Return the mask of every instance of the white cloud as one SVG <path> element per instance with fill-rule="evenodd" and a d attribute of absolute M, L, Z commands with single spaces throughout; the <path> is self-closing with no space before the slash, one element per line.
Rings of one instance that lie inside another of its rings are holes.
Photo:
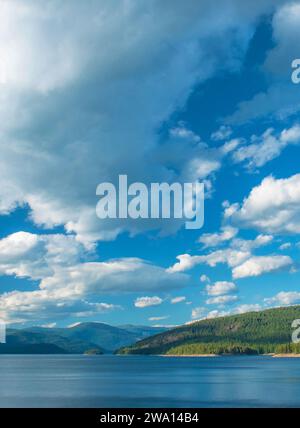
<path fill-rule="evenodd" d="M 163 300 L 159 297 L 158 296 L 154 296 L 152 297 L 141 297 L 136 299 L 134 303 L 135 307 L 139 308 L 143 308 L 152 306 L 156 306 L 162 304 Z"/>
<path fill-rule="evenodd" d="M 232 129 L 228 126 L 224 125 L 222 125 L 218 130 L 213 133 L 212 132 L 211 139 L 214 141 L 224 140 L 229 138 L 232 133 Z"/>
<path fill-rule="evenodd" d="M 192 268 L 197 264 L 202 262 L 202 256 L 191 256 L 188 254 L 181 254 L 183 255 L 179 255 L 175 258 L 179 261 L 169 268 L 168 267 L 168 271 L 172 273 L 177 272 L 183 272 Z M 199 257 L 201 257 L 200 261 Z"/>
<path fill-rule="evenodd" d="M 274 255 L 270 256 L 254 256 L 251 252 L 255 249 L 270 244 L 274 237 L 270 235 L 258 235 L 255 239 L 251 240 L 236 238 L 231 241 L 229 248 L 214 251 L 204 255 L 200 255 L 192 256 L 188 254 L 179 255 L 175 258 L 179 261 L 166 270 L 172 273 L 187 271 L 200 264 L 206 264 L 211 267 L 214 267 L 219 264 L 225 264 L 232 269 L 232 274 L 233 278 L 237 279 L 249 276 L 257 276 L 267 272 L 269 272 L 293 265 L 291 257 Z"/>
<path fill-rule="evenodd" d="M 261 167 L 270 161 L 279 156 L 282 151 L 289 145 L 300 144 L 300 126 L 297 124 L 288 129 L 284 129 L 279 136 L 274 135 L 274 130 L 271 128 L 264 132 L 261 137 L 252 136 L 251 143 L 238 148 L 233 154 L 233 158 L 236 163 L 245 162 L 246 167 L 251 170 Z"/>
<path fill-rule="evenodd" d="M 254 228 L 262 230 L 269 233 L 300 233 L 300 173 L 285 179 L 276 179 L 271 176 L 267 177 L 258 186 L 253 188 L 247 198 L 245 198 L 242 204 L 233 204 L 225 209 L 225 219 L 241 227 Z"/>
<path fill-rule="evenodd" d="M 37 245 L 38 241 L 38 236 L 30 233 L 24 232 L 17 232 L 6 237 L 0 240 L 0 258 L 1 262 L 5 262 L 5 260 L 9 260 L 12 258 L 16 259 L 21 258 L 33 249 Z"/>
<path fill-rule="evenodd" d="M 216 310 L 212 310 L 214 311 L 210 311 L 206 314 L 205 319 L 213 319 L 226 316 L 230 314 L 229 313 L 228 311 Z"/>
<path fill-rule="evenodd" d="M 281 269 L 287 268 L 292 266 L 293 262 L 291 258 L 287 256 L 282 256 L 274 255 L 272 256 L 254 256 L 249 259 L 240 265 L 233 269 L 233 278 L 238 279 L 248 277 L 252 277 L 259 276 L 265 273 L 277 271 Z"/>
<path fill-rule="evenodd" d="M 237 286 L 232 282 L 224 281 L 219 281 L 211 285 L 207 285 L 206 288 L 207 294 L 213 296 L 217 296 L 229 293 L 237 290 Z"/>
<path fill-rule="evenodd" d="M 14 275 L 18 277 L 26 277 L 37 280 L 49 276 L 55 271 L 56 267 L 69 266 L 78 263 L 84 251 L 84 249 L 80 243 L 76 241 L 74 236 L 68 236 L 60 234 L 43 234 L 39 235 L 21 231 L 12 234 L 0 240 L 0 273 L 7 275 Z"/>
<path fill-rule="evenodd" d="M 300 292 L 293 291 L 287 292 L 281 291 L 283 292 L 279 292 L 275 297 L 265 299 L 265 302 L 268 304 L 289 305 L 296 304 L 296 303 L 300 303 Z"/>
<path fill-rule="evenodd" d="M 110 260 L 103 262 L 96 261 L 90 262 L 81 260 L 88 256 L 82 245 L 76 241 L 75 237 L 57 234 L 43 235 L 38 235 L 22 232 L 18 232 L 0 240 L 0 273 L 7 275 L 14 275 L 20 277 L 25 277 L 39 281 L 39 289 L 25 292 L 21 291 L 6 292 L 0 296 L 0 318 L 9 321 L 24 321 L 40 319 L 50 319 L 63 318 L 69 316 L 83 316 L 119 308 L 116 304 L 99 303 L 99 295 L 106 294 L 176 289 L 185 285 L 188 279 L 187 275 L 169 273 L 164 268 L 153 265 L 141 259 L 129 258 Z M 90 255 L 95 258 L 94 254 Z"/>
<path fill-rule="evenodd" d="M 210 253 L 206 255 L 194 256 L 187 254 L 180 255 L 176 257 L 178 262 L 168 269 L 168 272 L 183 272 L 191 269 L 196 266 L 200 264 L 206 264 L 211 267 L 215 267 L 217 264 L 222 263 L 226 264 L 231 267 L 235 266 L 240 264 L 248 258 L 251 257 L 251 253 L 242 251 L 233 250 L 229 248 L 230 249 L 218 250 Z"/>
<path fill-rule="evenodd" d="M 119 306 L 111 304 L 86 301 L 80 293 L 70 288 L 63 288 L 54 290 L 41 290 L 21 292 L 22 291 L 16 291 L 5 293 L 0 296 L 0 318 L 8 323 L 15 322 L 23 322 L 36 320 L 63 319 L 69 316 L 82 317 L 88 317 L 97 314 L 120 308 Z"/>
<path fill-rule="evenodd" d="M 107 293 L 120 292 L 124 293 L 131 292 L 161 290 L 169 290 L 179 288 L 187 283 L 188 277 L 169 273 L 159 266 L 153 265 L 141 259 L 133 258 L 123 258 L 121 259 L 109 260 L 105 262 L 89 262 L 83 263 L 73 266 L 65 267 L 56 269 L 54 275 L 41 279 L 40 288 L 54 288 L 61 287 L 61 284 L 65 284 L 69 287 L 75 288 L 79 291 L 82 290 L 88 292 Z"/>
<path fill-rule="evenodd" d="M 256 312 L 261 310 L 262 309 L 261 305 L 257 304 L 242 304 L 234 309 L 233 312 L 235 314 L 241 314 L 249 312 Z"/>
<path fill-rule="evenodd" d="M 195 322 L 200 321 L 207 319 L 212 319 L 227 316 L 231 313 L 228 311 L 217 309 L 211 311 L 207 311 L 207 310 L 208 309 L 199 307 L 200 308 L 195 308 L 192 312 L 192 321 L 187 322 L 186 325 L 191 324 Z"/>
<path fill-rule="evenodd" d="M 221 229 L 223 230 L 220 233 L 204 234 L 198 239 L 198 242 L 202 243 L 204 247 L 205 248 L 212 247 L 216 247 L 223 243 L 228 241 L 235 237 L 239 230 L 233 227 L 227 226 Z"/>
<path fill-rule="evenodd" d="M 210 283 L 210 278 L 206 275 L 204 274 L 200 276 L 200 281 L 203 283 Z"/>
<path fill-rule="evenodd" d="M 195 85 L 211 77 L 219 70 L 236 70 L 240 65 L 259 17 L 274 10 L 274 0 L 241 5 L 240 0 L 233 0 L 229 6 L 215 1 L 190 1 L 188 7 L 179 0 L 160 2 L 155 0 L 142 6 L 139 1 L 121 1 L 117 9 L 113 2 L 105 0 L 100 2 L 65 0 L 63 6 L 58 0 L 26 1 L 0 2 L 0 124 L 1 143 L 0 210 L 4 214 L 26 203 L 31 212 L 31 218 L 37 225 L 50 227 L 61 225 L 87 245 L 97 240 L 113 239 L 124 230 L 136 233 L 149 229 L 171 229 L 170 222 L 100 221 L 95 216 L 95 189 L 100 182 L 115 181 L 119 173 L 127 173 L 133 181 L 151 182 L 168 181 L 185 177 L 205 177 L 220 168 L 220 159 L 207 149 L 195 148 L 197 156 L 183 160 L 177 177 L 167 158 L 158 163 L 160 142 L 157 129 L 175 111 L 182 108 Z M 194 142 L 194 137 L 189 134 L 184 137 Z"/>
<path fill-rule="evenodd" d="M 288 243 L 282 243 L 284 244 L 280 245 L 279 249 L 283 251 L 291 248 L 292 244 L 287 242 Z"/>
<path fill-rule="evenodd" d="M 218 305 L 223 305 L 230 304 L 237 301 L 238 299 L 238 297 L 234 295 L 226 295 L 222 296 L 219 296 L 210 298 L 206 300 L 206 304 L 211 305 L 213 304 Z"/>
<path fill-rule="evenodd" d="M 171 304 L 177 304 L 185 301 L 186 299 L 186 297 L 184 296 L 179 296 L 171 299 Z"/>
<path fill-rule="evenodd" d="M 229 154 L 233 152 L 237 149 L 237 147 L 244 143 L 244 140 L 239 138 L 235 138 L 227 142 L 220 147 L 220 151 L 225 155 Z"/>
<path fill-rule="evenodd" d="M 139 1 L 122 1 L 117 10 L 109 0 L 100 2 L 65 0 L 63 6 L 56 0 L 0 2 L 0 171 L 0 214 L 7 214 L 19 206 L 28 207 L 32 221 L 42 227 L 64 226 L 69 235 L 38 235 L 19 232 L 0 241 L 0 270 L 2 274 L 28 278 L 40 281 L 38 290 L 6 293 L 0 296 L 1 318 L 9 320 L 26 320 L 66 317 L 70 314 L 80 316 L 118 308 L 114 305 L 99 300 L 99 294 L 133 291 L 151 292 L 181 287 L 189 277 L 148 263 L 140 259 L 128 259 L 87 262 L 86 249 L 92 250 L 95 241 L 115 238 L 121 231 L 128 230 L 132 235 L 148 229 L 177 229 L 171 222 L 99 221 L 95 214 L 95 189 L 100 181 L 115 181 L 119 172 L 127 173 L 132 181 L 171 181 L 195 177 L 209 180 L 221 166 L 223 156 L 237 146 L 238 142 L 228 142 L 219 150 L 211 148 L 201 141 L 199 136 L 182 126 L 171 132 L 174 153 L 168 149 L 168 141 L 162 142 L 156 129 L 177 110 L 183 107 L 193 88 L 220 70 L 236 70 L 241 62 L 259 17 L 274 10 L 274 0 L 265 0 L 249 7 L 238 0 L 232 0 L 230 9 L 216 1 L 191 1 L 188 7 L 179 0 L 168 1 L 163 6 L 156 0 L 141 8 Z M 249 256 L 244 251 L 229 251 L 208 255 L 203 260 L 211 266 L 223 261 L 232 266 Z M 181 158 L 180 143 L 187 149 L 185 158 Z M 198 261 L 186 260 L 192 265 Z"/>
<path fill-rule="evenodd" d="M 192 310 L 192 319 L 194 320 L 201 319 L 205 313 L 206 309 L 202 307 L 197 307 Z"/>
<path fill-rule="evenodd" d="M 200 310 L 198 316 L 199 314 L 198 320 L 209 319 L 219 318 L 221 317 L 233 315 L 242 314 L 249 312 L 256 312 L 262 310 L 262 309 L 261 305 L 257 304 L 243 304 L 228 310 L 223 310 L 217 309 L 210 311 L 208 311 L 204 308 L 198 308 L 203 310 L 202 311 Z"/>
<path fill-rule="evenodd" d="M 17 232 L 0 240 L 0 272 L 4 274 L 26 277 L 33 279 L 41 279 L 40 288 L 76 285 L 85 289 L 95 285 L 99 291 L 134 291 L 169 288 L 172 282 L 176 289 L 180 283 L 184 284 L 188 281 L 188 276 L 169 273 L 163 268 L 137 258 L 128 258 L 114 259 L 104 262 L 92 261 L 94 262 L 81 261 L 88 256 L 83 246 L 77 242 L 74 236 L 58 234 L 44 234 L 40 235 L 24 232 Z M 92 259 L 96 256 L 91 253 Z M 146 288 L 142 286 L 147 283 Z"/>
<path fill-rule="evenodd" d="M 273 240 L 273 236 L 260 234 L 254 240 L 247 240 L 233 237 L 237 234 L 237 229 L 231 228 L 227 229 L 223 229 L 223 233 L 210 234 L 204 235 L 204 241 L 206 242 L 206 246 L 214 246 L 221 242 L 226 242 L 226 240 L 232 240 L 229 245 L 229 248 L 213 251 L 205 255 L 200 255 L 192 256 L 188 254 L 179 255 L 176 258 L 180 261 L 168 269 L 169 272 L 179 272 L 188 270 L 199 264 L 206 264 L 213 268 L 220 263 L 226 263 L 229 267 L 233 267 L 239 265 L 249 258 L 250 258 L 254 249 L 270 244 Z M 201 282 L 209 282 L 209 278 L 205 274 L 200 277 Z"/>
<path fill-rule="evenodd" d="M 269 245 L 273 241 L 273 237 L 272 235 L 268 235 L 260 234 L 255 239 L 251 240 L 249 239 L 247 240 L 239 238 L 235 238 L 230 244 L 230 246 L 232 249 L 250 253 L 251 252 L 256 249 L 262 247 Z"/>
<path fill-rule="evenodd" d="M 233 315 L 242 314 L 250 312 L 256 312 L 262 310 L 262 309 L 261 305 L 257 304 L 242 304 L 232 309 L 227 311 L 217 310 L 210 311 L 205 317 L 209 319 L 214 318 L 218 318 L 220 317 Z"/>

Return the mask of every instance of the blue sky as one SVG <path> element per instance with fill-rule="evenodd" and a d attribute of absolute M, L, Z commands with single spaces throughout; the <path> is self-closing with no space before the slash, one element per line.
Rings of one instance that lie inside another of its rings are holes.
<path fill-rule="evenodd" d="M 176 325 L 207 317 L 300 303 L 299 272 L 300 232 L 300 119 L 300 86 L 291 81 L 293 59 L 300 57 L 300 2 L 265 0 L 255 5 L 251 2 L 180 1 L 121 1 L 116 8 L 111 1 L 93 2 L 65 1 L 63 9 L 58 2 L 17 1 L 1 3 L 0 24 L 0 75 L 1 95 L 0 118 L 1 151 L 0 170 L 0 318 L 14 325 L 69 325 L 90 320 L 118 324 Z M 206 184 L 205 223 L 201 230 L 187 230 L 175 221 L 99 220 L 96 215 L 96 186 L 103 181 L 115 183 L 119 174 L 127 174 L 131 182 L 189 182 L 198 180 Z"/>

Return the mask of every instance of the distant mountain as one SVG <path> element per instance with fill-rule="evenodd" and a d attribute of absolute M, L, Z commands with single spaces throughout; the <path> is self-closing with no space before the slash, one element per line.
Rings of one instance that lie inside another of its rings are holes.
<path fill-rule="evenodd" d="M 114 327 L 103 323 L 83 323 L 64 330 L 64 336 L 68 338 L 91 342 L 104 349 L 107 351 L 114 351 L 120 347 L 132 344 L 141 339 L 166 330 L 166 329 L 155 328 L 140 326 L 133 327 L 133 326 Z"/>
<path fill-rule="evenodd" d="M 92 349 L 94 354 L 109 352 L 113 352 L 121 347 L 127 346 L 153 334 L 157 334 L 167 329 L 161 328 L 128 325 L 117 327 L 102 323 L 90 322 L 92 323 L 82 323 L 69 328 L 54 328 L 34 327 L 22 329 L 8 329 L 7 334 L 7 343 L 0 345 L 0 353 L 67 353 L 80 354 L 88 352 Z M 44 351 L 48 348 L 48 352 Z"/>
<path fill-rule="evenodd" d="M 65 329 L 58 329 L 40 328 L 36 327 L 36 328 L 20 330 L 18 329 L 8 329 L 7 331 L 6 344 L 2 344 L 0 347 L 2 353 L 10 353 L 10 349 L 16 349 L 16 354 L 18 349 L 22 350 L 28 347 L 35 353 L 35 346 L 45 345 L 55 347 L 56 351 L 61 350 L 61 352 L 53 352 L 56 353 L 72 353 L 76 354 L 80 353 L 84 353 L 87 349 L 96 348 L 103 352 L 103 350 L 95 344 L 88 341 L 79 340 L 75 338 L 70 338 L 63 334 Z M 50 351 L 53 348 L 49 348 Z"/>
<path fill-rule="evenodd" d="M 123 325 L 117 326 L 120 328 L 132 333 L 138 337 L 137 341 L 138 340 L 141 340 L 150 336 L 164 332 L 168 330 L 168 328 L 166 327 L 161 327 L 143 326 L 127 324 L 128 325 Z"/>
<path fill-rule="evenodd" d="M 286 353 L 292 352 L 300 354 L 300 345 L 292 344 L 291 337 L 293 330 L 291 324 L 296 319 L 300 319 L 300 306 L 294 306 L 292 307 L 276 308 L 258 312 L 254 312 L 238 315 L 222 317 L 214 319 L 208 319 L 182 326 L 140 341 L 131 346 L 120 349 L 118 353 L 123 354 L 161 354 L 184 355 L 207 354 L 226 354 L 230 353 L 239 354 Z"/>

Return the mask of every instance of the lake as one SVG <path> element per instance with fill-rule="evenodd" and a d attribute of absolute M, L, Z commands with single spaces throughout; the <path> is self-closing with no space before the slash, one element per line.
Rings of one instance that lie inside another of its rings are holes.
<path fill-rule="evenodd" d="M 99 356 L 59 355 L 46 356 L 0 355 L 0 407 L 7 407 L 262 407 L 269 406 L 283 407 L 290 406 L 300 407 L 300 359 L 277 359 L 270 357 L 247 357 L 185 358 L 150 356 L 113 356 L 109 355 Z"/>

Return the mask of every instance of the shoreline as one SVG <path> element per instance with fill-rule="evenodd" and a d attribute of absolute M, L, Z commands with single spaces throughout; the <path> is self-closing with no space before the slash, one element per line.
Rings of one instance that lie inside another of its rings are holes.
<path fill-rule="evenodd" d="M 274 358 L 300 358 L 300 354 L 290 353 L 282 354 L 283 353 L 279 354 L 275 354 L 271 356 Z"/>
<path fill-rule="evenodd" d="M 193 357 L 197 358 L 197 357 L 201 358 L 210 357 L 219 357 L 234 356 L 241 357 L 246 356 L 261 357 L 284 358 L 300 358 L 300 354 L 290 353 L 283 354 L 285 353 L 277 354 L 273 353 L 270 353 L 266 354 L 185 354 L 181 355 L 171 354 L 162 354 L 157 356 L 166 357 L 177 357 L 182 358 Z"/>
<path fill-rule="evenodd" d="M 201 357 L 199 358 L 208 357 L 218 357 L 221 355 L 215 354 L 185 354 L 181 355 L 171 354 L 162 354 L 157 356 L 166 357 L 178 357 L 182 358 L 191 357 Z"/>

